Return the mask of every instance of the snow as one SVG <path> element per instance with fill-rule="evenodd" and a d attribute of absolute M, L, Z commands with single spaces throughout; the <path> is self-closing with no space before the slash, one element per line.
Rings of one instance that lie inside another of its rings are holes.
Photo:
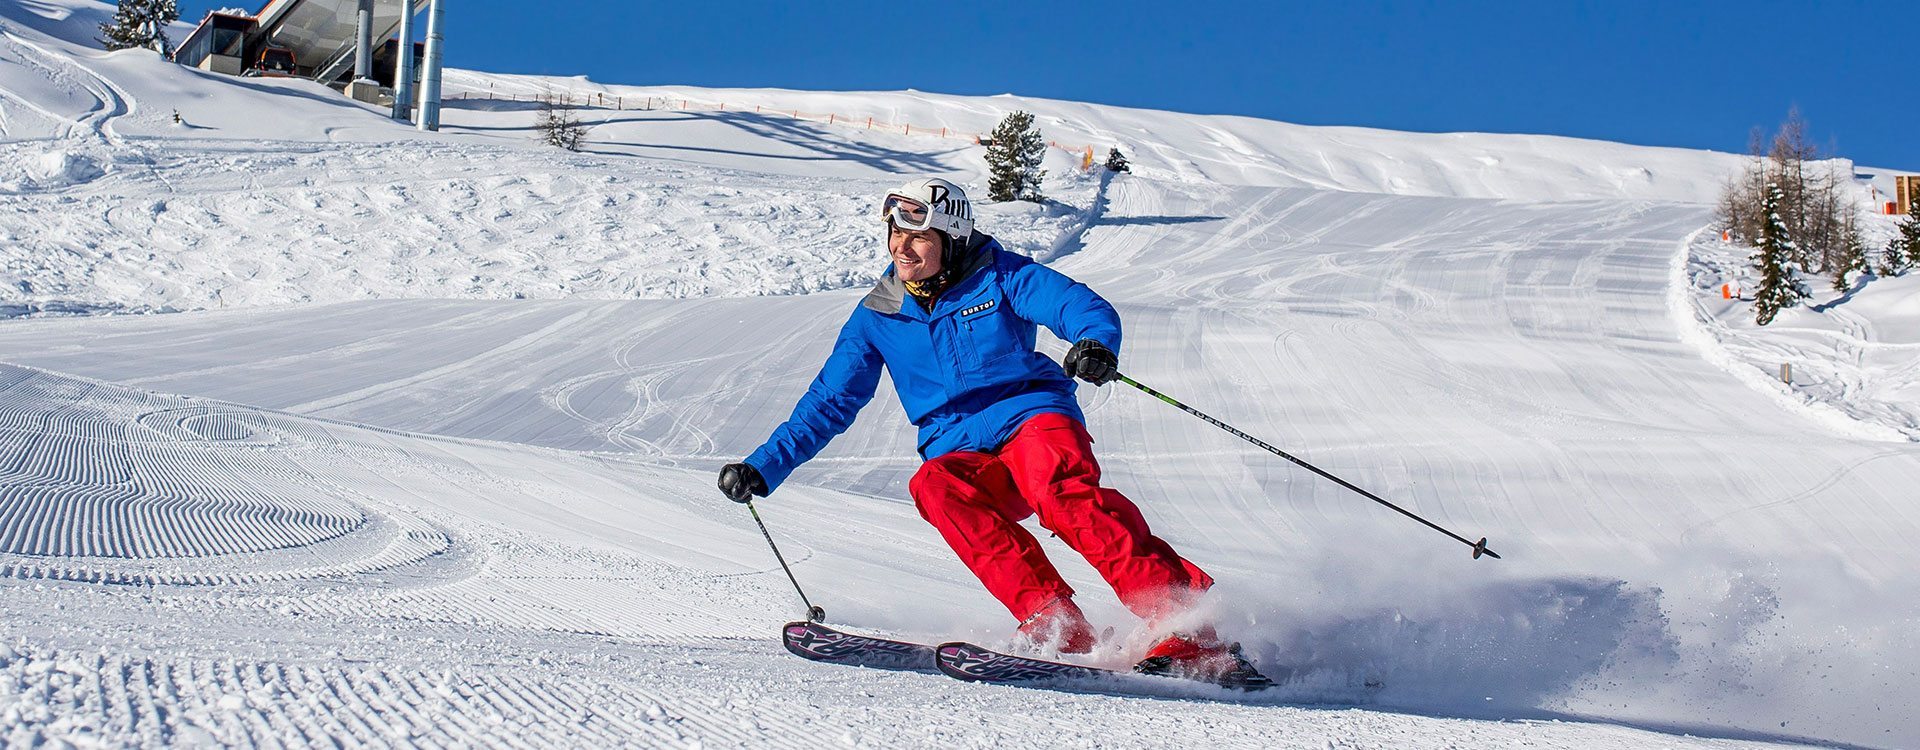
<path fill-rule="evenodd" d="M 1870 273 L 1856 277 L 1846 291 L 1835 291 L 1827 278 L 1807 278 L 1813 297 L 1783 311 L 1766 327 L 1755 324 L 1751 301 L 1759 276 L 1749 263 L 1740 262 L 1747 249 L 1720 240 L 1717 234 L 1703 232 L 1686 243 L 1684 277 L 1675 283 L 1676 305 L 1685 327 L 1696 328 L 1695 343 L 1737 377 L 1784 403 L 1793 403 L 1838 433 L 1879 440 L 1920 440 L 1920 273 L 1883 279 Z M 1864 233 L 1869 247 L 1882 248 L 1895 231 L 1892 217 L 1874 216 Z M 1742 291 L 1746 299 L 1725 299 L 1722 292 L 1723 284 Z M 1791 383 L 1781 379 L 1784 364 Z"/>
<path fill-rule="evenodd" d="M 925 172 L 984 187 L 980 150 L 967 142 L 744 112 L 587 110 L 594 145 L 577 155 L 535 145 L 527 102 L 451 101 L 443 134 L 421 134 L 311 83 L 216 77 L 88 42 L 106 4 L 29 0 L 0 10 L 0 381 L 0 735 L 8 746 L 320 745 L 791 746 L 1727 747 L 1920 745 L 1915 532 L 1915 277 L 1881 280 L 1755 331 L 1746 305 L 1718 303 L 1741 255 L 1702 230 L 1735 156 L 1558 138 L 1324 128 L 1023 98 L 644 87 L 450 70 L 449 91 L 527 93 L 566 89 L 826 112 L 980 133 L 1008 108 L 1033 110 L 1050 139 L 1123 147 L 1136 174 L 1084 177 L 1064 150 L 1049 153 L 1051 205 L 983 205 L 980 226 L 1107 294 L 1127 321 L 1127 374 L 1499 550 L 1492 561 L 1134 391 L 1081 390 L 1109 483 L 1138 499 L 1156 531 L 1222 581 L 1208 612 L 1260 662 L 1301 666 L 1302 681 L 1257 697 L 1171 683 L 1144 697 L 1001 687 L 801 662 L 773 641 L 799 604 L 747 516 L 713 489 L 713 471 L 755 447 L 787 412 L 880 265 L 870 201 L 886 187 Z M 759 508 L 797 574 L 836 624 L 903 637 L 1003 642 L 1012 624 L 910 507 L 913 435 L 886 386 L 852 429 Z M 1118 630 L 1095 660 L 1122 666 L 1148 636 L 1074 555 L 1045 540 L 1097 624 Z M 1794 362 L 1794 387 L 1766 381 L 1780 359 Z"/>

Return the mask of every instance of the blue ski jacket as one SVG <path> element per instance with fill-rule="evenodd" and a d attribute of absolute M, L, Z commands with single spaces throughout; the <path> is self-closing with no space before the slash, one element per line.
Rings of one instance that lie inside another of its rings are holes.
<path fill-rule="evenodd" d="M 991 237 L 975 232 L 964 254 L 962 277 L 927 310 L 910 298 L 891 265 L 842 327 L 832 353 L 788 419 L 745 461 L 761 473 L 769 493 L 849 426 L 874 395 L 884 366 L 910 421 L 918 427 L 918 452 L 926 460 L 957 451 L 991 451 L 1005 443 L 1025 420 L 1042 413 L 1061 413 L 1085 421 L 1074 396 L 1075 384 L 1056 362 L 1035 350 L 1038 324 L 1068 343 L 1091 337 L 1118 353 L 1121 343 L 1120 321 L 1113 307 L 1089 288 L 1052 269 L 1004 249 Z"/>

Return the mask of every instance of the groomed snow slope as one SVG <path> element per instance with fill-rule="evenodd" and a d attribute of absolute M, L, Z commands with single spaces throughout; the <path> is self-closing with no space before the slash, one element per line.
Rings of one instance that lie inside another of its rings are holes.
<path fill-rule="evenodd" d="M 862 206 L 898 173 L 928 170 L 976 180 L 978 155 L 948 141 L 783 125 L 770 118 L 633 120 L 629 139 L 683 146 L 671 155 L 637 149 L 565 159 L 525 143 L 526 112 L 452 109 L 450 134 L 422 139 L 352 105 L 88 51 L 48 16 L 99 14 L 104 6 L 37 1 L 0 15 L 5 29 L 142 101 L 164 83 L 206 100 L 225 134 L 148 129 L 132 146 L 86 132 L 3 144 L 16 154 L 97 152 L 104 175 L 0 197 L 37 218 L 7 220 L 17 241 L 97 249 L 196 224 L 131 221 L 151 200 L 192 207 L 255 244 L 163 247 L 128 275 L 198 274 L 199 297 L 69 269 L 76 307 L 210 307 L 209 293 L 249 290 L 242 310 L 10 321 L 1 326 L 0 417 L 0 724 L 10 743 L 606 746 L 1037 745 L 1293 747 L 1915 745 L 1920 678 L 1910 488 L 1920 481 L 1920 447 L 1836 431 L 1732 378 L 1684 337 L 1670 298 L 1688 237 L 1708 219 L 1683 186 L 1716 186 L 1727 157 L 1554 139 L 1361 133 L 1383 146 L 1350 147 L 1349 131 L 1238 121 L 1247 154 L 1195 134 L 1229 120 L 1014 99 L 1163 134 L 1180 160 L 1143 145 L 1140 176 L 1057 183 L 1071 205 L 1047 213 L 998 208 L 982 221 L 1118 302 L 1130 332 L 1122 364 L 1131 375 L 1466 533 L 1488 535 L 1505 561 L 1470 561 L 1462 548 L 1142 396 L 1113 387 L 1082 391 L 1110 481 L 1141 501 L 1156 530 L 1223 581 L 1215 613 L 1260 661 L 1308 667 L 1303 682 L 1255 699 L 1167 683 L 1144 686 L 1159 699 L 970 686 L 938 677 L 829 667 L 787 657 L 770 639 L 793 599 L 752 524 L 711 490 L 713 468 L 746 453 L 785 415 L 878 263 Z M 855 427 L 761 509 L 833 621 L 917 637 L 1002 638 L 1010 623 L 904 501 L 913 439 L 885 389 Z M 433 237 L 434 261 L 328 256 L 277 264 L 237 248 L 405 244 L 393 238 Z M 549 268 L 562 277 L 664 244 L 672 250 L 583 288 L 534 287 L 529 300 L 486 299 Z M 1638 165 L 1673 182 L 1543 197 L 1532 184 L 1585 185 L 1567 165 Z M 1095 619 L 1140 637 L 1083 563 L 1047 540 Z M 1444 142 L 1467 140 L 1513 166 L 1540 144 L 1538 171 L 1468 173 Z M 897 93 L 964 128 L 1003 101 Z M 769 205 L 754 231 L 831 239 L 836 253 L 798 256 L 732 219 Z M 1361 166 L 1293 181 L 1272 176 L 1316 149 Z M 688 244 L 628 228 L 645 223 L 734 233 Z M 738 92 L 804 98 L 811 112 L 868 101 L 866 95 Z M 545 216 L 601 222 L 608 235 L 579 235 Z M 471 291 L 446 286 L 513 254 Z M 251 191 L 277 197 L 255 213 L 235 212 Z M 283 101 L 291 135 L 270 142 Z M 1385 175 L 1429 174 L 1416 188 Z"/>

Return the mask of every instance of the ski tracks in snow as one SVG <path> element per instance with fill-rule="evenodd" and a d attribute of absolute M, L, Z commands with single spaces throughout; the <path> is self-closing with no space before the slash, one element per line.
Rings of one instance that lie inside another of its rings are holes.
<path fill-rule="evenodd" d="M 440 496 L 419 499 L 454 507 L 488 496 L 548 493 L 542 486 L 479 468 L 419 439 L 222 404 L 165 397 L 9 366 L 0 368 L 0 577 L 18 580 L 268 591 L 307 610 L 398 613 L 429 620 L 499 622 L 521 627 L 657 638 L 739 637 L 735 612 L 709 602 L 753 599 L 757 582 L 715 583 L 719 577 L 648 558 L 551 545 L 492 524 L 398 506 L 390 498 L 396 483 L 420 474 L 449 488 Z M 305 582 L 365 590 L 308 597 L 297 590 Z M 517 592 L 508 598 L 490 595 L 498 587 Z M 562 602 L 595 602 L 589 611 Z"/>
<path fill-rule="evenodd" d="M 30 86 L 29 90 L 0 87 L 0 99 L 28 110 L 47 121 L 42 127 L 53 129 L 37 132 L 24 130 L 28 123 L 22 118 L 6 117 L 8 129 L 0 134 L 11 141 L 43 137 L 70 140 L 93 137 L 112 145 L 121 145 L 122 141 L 113 128 L 113 121 L 132 112 L 132 99 L 111 82 L 65 55 L 20 36 L 4 22 L 0 22 L 0 51 L 5 52 L 5 59 L 34 74 L 26 76 L 8 76 L 15 87 Z M 70 105 L 65 111 L 56 111 L 40 103 L 48 101 L 62 101 Z M 48 97 L 50 91 L 61 93 Z"/>
<path fill-rule="evenodd" d="M 351 743 L 378 746 L 692 746 L 698 743 L 798 747 L 821 716 L 798 705 L 733 707 L 743 665 L 717 672 L 704 653 L 738 661 L 737 642 L 767 643 L 750 613 L 777 590 L 769 578 L 736 576 L 729 567 L 704 572 L 650 557 L 555 542 L 473 517 L 473 507 L 525 508 L 534 492 L 564 503 L 549 487 L 514 479 L 509 472 L 567 470 L 517 454 L 475 463 L 491 449 L 328 423 L 221 403 L 162 396 L 10 366 L 0 366 L 0 619 L 12 623 L 0 636 L 0 733 L 8 745 L 65 740 L 127 745 Z M 516 668 L 488 664 L 483 640 L 512 642 Z M 124 623 L 110 650 L 89 647 L 100 622 Z M 543 652 L 555 637 L 604 639 L 601 647 Z M 225 656 L 204 654 L 209 637 L 239 639 Z M 439 661 L 413 659 L 421 645 L 458 654 Z M 153 606 L 195 613 L 175 620 L 140 613 Z M 718 679 L 718 689 L 688 694 L 686 684 Z M 355 623 L 361 640 L 341 640 L 340 623 Z M 25 612 L 62 613 L 26 628 Z M 207 628 L 183 639 L 169 630 L 187 624 Z M 668 674 L 636 680 L 634 670 Z M 311 645 L 307 658 L 285 657 Z M 404 495 L 421 505 L 394 505 Z"/>
<path fill-rule="evenodd" d="M 244 409 L 202 405 L 0 365 L 7 382 L 0 389 L 0 575 L 20 579 L 81 581 L 118 584 L 209 586 L 345 576 L 405 566 L 448 551 L 452 541 L 442 530 L 404 515 L 388 514 L 299 465 L 296 455 L 329 449 L 325 431 L 290 429 L 264 414 Z"/>
<path fill-rule="evenodd" d="M 0 21 L 0 65 L 11 63 L 31 74 L 0 76 L 8 85 L 0 85 L 0 194 L 61 190 L 91 182 L 118 169 L 130 167 L 164 183 L 145 150 L 121 137 L 114 123 L 135 113 L 139 103 L 124 89 L 72 57 L 24 37 Z M 14 114 L 7 114 L 10 106 L 19 108 Z"/>
<path fill-rule="evenodd" d="M 496 747 L 536 749 L 559 747 L 697 747 L 702 746 L 813 747 L 806 726 L 822 721 L 803 705 L 777 701 L 744 701 L 728 692 L 705 696 L 685 689 L 696 680 L 659 677 L 641 682 L 607 677 L 646 658 L 645 651 L 605 658 L 591 670 L 556 668 L 550 660 L 509 669 L 401 669 L 318 659 L 303 663 L 211 657 L 139 656 L 0 646 L 0 739 L 21 746 L 61 740 L 134 747 L 220 745 L 227 746 Z"/>
<path fill-rule="evenodd" d="M 116 119 L 133 114 L 138 102 L 111 81 L 65 55 L 20 37 L 0 25 L 0 34 L 4 35 L 16 54 L 24 51 L 38 57 L 42 62 L 39 67 L 55 81 L 83 89 L 95 102 L 80 119 L 78 125 L 85 128 L 86 134 L 98 138 L 111 146 L 124 147 L 125 143 L 113 126 Z M 65 136 L 71 138 L 77 135 L 70 130 Z"/>

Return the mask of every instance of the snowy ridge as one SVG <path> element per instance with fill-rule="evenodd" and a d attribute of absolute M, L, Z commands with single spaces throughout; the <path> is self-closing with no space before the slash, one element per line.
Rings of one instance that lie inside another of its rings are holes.
<path fill-rule="evenodd" d="M 798 603 L 749 519 L 713 492 L 713 469 L 750 451 L 790 409 L 879 265 L 871 197 L 907 175 L 935 173 L 983 186 L 977 150 L 959 143 L 742 113 L 598 111 L 594 151 L 573 156 L 531 144 L 527 104 L 456 102 L 444 133 L 425 137 L 307 83 L 219 78 L 87 42 L 106 5 L 80 0 L 0 5 L 0 30 L 30 43 L 4 47 L 0 155 L 0 304 L 16 312 L 195 309 L 173 314 L 0 320 L 0 727 L 7 745 L 164 745 L 845 746 L 1710 747 L 1920 744 L 1915 566 L 1920 446 L 1812 428 L 1804 409 L 1746 385 L 1704 353 L 1677 283 L 1731 156 L 1529 136 L 1397 134 L 1002 97 L 613 87 L 980 129 L 1014 106 L 1038 112 L 1050 138 L 1122 145 L 1140 172 L 1096 180 L 1051 156 L 1053 206 L 986 206 L 980 226 L 1114 299 L 1125 321 L 1128 374 L 1502 551 L 1490 562 L 1131 390 L 1081 389 L 1108 482 L 1139 501 L 1156 531 L 1222 581 L 1208 611 L 1259 662 L 1302 666 L 1308 679 L 1260 698 L 1179 685 L 1143 698 L 963 686 L 941 677 L 828 668 L 784 655 L 774 637 Z M 1004 643 L 1011 623 L 914 511 L 904 486 L 918 464 L 894 394 L 884 387 L 851 430 L 759 507 L 796 573 L 836 624 L 909 638 Z M 1096 622 L 1118 630 L 1094 660 L 1123 666 L 1149 638 L 1085 565 L 1050 538 L 1044 542 Z M 461 72 L 460 87 L 595 88 L 590 82 Z"/>
<path fill-rule="evenodd" d="M 1093 145 L 1100 160 L 1109 146 L 1120 146 L 1140 176 L 1185 182 L 1324 189 L 1414 195 L 1545 201 L 1628 198 L 1704 203 L 1741 164 L 1738 156 L 1690 150 L 1645 147 L 1561 137 L 1463 133 L 1425 134 L 1346 127 L 1313 127 L 1235 116 L 1201 116 L 1016 96 L 960 97 L 920 92 L 808 92 L 772 89 L 715 89 L 680 86 L 625 86 L 594 83 L 581 77 L 520 76 L 449 70 L 448 91 L 459 94 L 608 96 L 631 103 L 650 99 L 671 107 L 683 100 L 743 110 L 727 117 L 752 117 L 751 110 L 839 113 L 846 124 L 835 128 L 811 120 L 796 126 L 839 134 L 861 132 L 865 118 L 973 133 L 988 133 L 1002 115 L 1017 108 L 1037 114 L 1039 127 L 1052 140 Z M 957 146 L 924 139 L 922 149 L 945 151 Z M 1050 154 L 1061 167 L 1071 162 L 1065 154 Z M 589 109 L 586 122 L 599 122 L 599 109 Z"/>

